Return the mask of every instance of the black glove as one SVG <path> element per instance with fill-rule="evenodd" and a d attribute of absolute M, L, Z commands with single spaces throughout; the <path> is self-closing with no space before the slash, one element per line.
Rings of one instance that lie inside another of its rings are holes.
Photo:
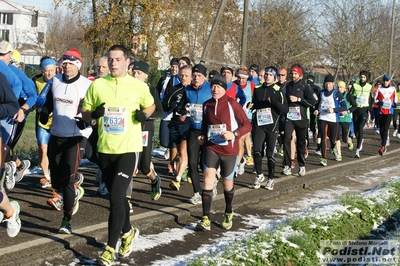
<path fill-rule="evenodd" d="M 76 123 L 79 129 L 84 130 L 86 128 L 90 126 L 91 125 L 80 117 L 73 117 L 77 120 Z"/>
<path fill-rule="evenodd" d="M 95 110 L 91 113 L 91 117 L 94 119 L 97 119 L 103 116 L 104 116 L 105 112 L 105 106 L 104 108 L 105 103 L 104 101 L 101 105 L 97 106 Z"/>
<path fill-rule="evenodd" d="M 135 116 L 136 120 L 143 124 L 148 118 L 148 114 L 144 112 L 137 109 L 135 111 Z"/>
<path fill-rule="evenodd" d="M 277 101 L 276 97 L 272 97 L 274 96 L 270 97 L 269 96 L 269 100 L 270 104 L 275 105 L 276 103 L 276 99 Z"/>
<path fill-rule="evenodd" d="M 178 115 L 179 114 L 182 115 L 186 115 L 188 112 L 186 108 L 184 107 L 177 110 Z"/>
<path fill-rule="evenodd" d="M 44 106 L 41 110 L 39 119 L 40 123 L 44 124 L 43 125 L 47 124 L 49 116 L 49 113 L 47 108 L 45 107 Z"/>

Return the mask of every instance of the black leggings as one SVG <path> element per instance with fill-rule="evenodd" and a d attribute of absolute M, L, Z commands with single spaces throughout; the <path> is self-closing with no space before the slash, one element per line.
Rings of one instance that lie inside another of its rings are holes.
<path fill-rule="evenodd" d="M 350 127 L 350 122 L 339 122 L 338 127 L 338 135 L 337 140 L 340 140 L 340 136 L 341 137 L 343 142 L 346 143 L 348 142 Z"/>
<path fill-rule="evenodd" d="M 318 127 L 321 133 L 321 150 L 322 158 L 326 158 L 327 142 L 327 137 L 329 137 L 330 145 L 331 149 L 335 148 L 336 141 L 338 136 L 338 123 L 336 122 L 330 122 L 319 119 L 318 122 Z"/>
<path fill-rule="evenodd" d="M 107 245 L 115 249 L 119 237 L 121 233 L 127 233 L 131 228 L 129 213 L 129 207 L 128 200 L 126 197 L 126 192 L 132 177 L 134 171 L 137 165 L 135 164 L 138 153 L 132 152 L 133 153 L 117 154 L 109 154 L 99 153 L 100 165 L 103 175 L 103 179 L 110 194 L 110 212 L 108 222 L 108 240 Z"/>
<path fill-rule="evenodd" d="M 194 192 L 194 193 L 199 192 L 201 192 L 199 171 L 198 170 L 199 158 L 201 158 L 202 149 L 203 149 L 201 145 L 197 142 L 197 138 L 200 134 L 200 130 L 189 129 L 188 137 L 187 141 L 188 159 L 189 171 L 189 175 L 192 180 L 192 184 Z M 203 160 L 201 160 L 200 165 L 203 166 Z"/>
<path fill-rule="evenodd" d="M 392 120 L 392 114 L 384 115 L 380 114 L 379 116 L 380 124 L 380 132 L 381 142 L 381 146 L 386 146 L 387 144 L 388 132 L 390 127 L 390 123 Z"/>
<path fill-rule="evenodd" d="M 93 128 L 93 130 L 87 141 L 85 149 L 85 154 L 88 160 L 98 165 L 100 164 L 97 152 L 98 131 L 98 128 Z"/>
<path fill-rule="evenodd" d="M 84 137 L 59 137 L 51 135 L 49 143 L 49 168 L 51 172 L 51 182 L 54 189 L 63 194 L 63 203 L 64 217 L 71 218 L 75 199 L 75 190 L 74 185 L 75 181 L 75 177 L 79 168 L 79 164 L 83 157 L 87 139 Z"/>
<path fill-rule="evenodd" d="M 363 108 L 358 108 L 354 111 L 353 115 L 354 129 L 354 133 L 356 134 L 357 140 L 357 147 L 355 148 L 359 149 L 361 145 L 363 138 L 363 129 L 367 120 L 368 115 L 367 111 L 367 107 L 361 107 Z"/>
<path fill-rule="evenodd" d="M 291 144 L 293 130 L 296 132 L 296 140 L 297 160 L 300 167 L 305 165 L 304 151 L 306 147 L 306 136 L 307 132 L 308 120 L 304 120 L 294 121 L 286 119 L 285 126 L 285 132 L 284 161 L 283 166 L 290 166 L 291 158 L 291 148 L 290 150 Z"/>
<path fill-rule="evenodd" d="M 268 179 L 273 179 L 274 175 L 276 162 L 274 157 L 274 153 L 276 141 L 279 132 L 270 132 L 263 126 L 260 127 L 255 125 L 253 133 L 253 148 L 255 168 L 258 175 L 262 174 L 262 156 L 261 152 L 263 149 L 263 145 L 266 141 L 266 154 L 268 161 Z"/>
<path fill-rule="evenodd" d="M 394 130 L 399 130 L 399 119 L 398 121 L 399 117 L 400 109 L 394 109 L 393 119 L 392 123 L 393 121 L 393 126 Z"/>

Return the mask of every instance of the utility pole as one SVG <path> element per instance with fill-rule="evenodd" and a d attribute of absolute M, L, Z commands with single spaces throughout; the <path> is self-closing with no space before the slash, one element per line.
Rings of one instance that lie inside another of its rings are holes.
<path fill-rule="evenodd" d="M 396 0 L 393 0 L 392 15 L 391 35 L 390 43 L 389 56 L 389 60 L 388 73 L 391 77 L 392 75 L 392 58 L 393 48 L 394 38 L 395 20 L 395 16 Z"/>
<path fill-rule="evenodd" d="M 242 42 L 241 53 L 241 65 L 244 66 L 246 65 L 247 44 L 248 28 L 249 7 L 249 0 L 244 0 L 244 5 L 243 24 Z"/>
<path fill-rule="evenodd" d="M 211 46 L 211 44 L 214 38 L 216 30 L 218 27 L 219 22 L 221 18 L 227 2 L 227 0 L 222 0 L 213 24 L 204 49 L 203 50 L 203 51 L 200 62 L 204 62 L 207 61 L 207 56 Z"/>

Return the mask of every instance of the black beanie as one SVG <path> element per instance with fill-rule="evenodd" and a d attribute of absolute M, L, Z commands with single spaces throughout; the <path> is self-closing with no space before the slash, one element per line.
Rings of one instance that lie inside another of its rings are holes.
<path fill-rule="evenodd" d="M 192 73 L 198 72 L 202 74 L 206 77 L 207 75 L 207 68 L 202 64 L 199 64 L 195 65 L 192 69 Z"/>
<path fill-rule="evenodd" d="M 131 70 L 139 70 L 147 74 L 149 74 L 149 65 L 146 63 L 141 61 L 137 61 L 133 63 L 133 69 Z"/>
<path fill-rule="evenodd" d="M 324 82 L 324 83 L 327 82 L 334 82 L 334 77 L 330 74 L 329 74 L 325 77 Z"/>
<path fill-rule="evenodd" d="M 188 64 L 186 65 L 191 65 L 191 61 L 188 57 L 184 56 L 179 59 L 182 60 L 186 62 Z"/>
<path fill-rule="evenodd" d="M 217 84 L 224 88 L 226 91 L 227 87 L 227 83 L 225 77 L 219 74 L 215 74 L 211 81 L 211 86 L 215 84 Z"/>

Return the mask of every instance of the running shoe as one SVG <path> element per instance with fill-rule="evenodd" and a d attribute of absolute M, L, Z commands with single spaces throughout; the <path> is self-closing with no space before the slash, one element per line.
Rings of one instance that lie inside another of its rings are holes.
<path fill-rule="evenodd" d="M 187 182 L 188 181 L 187 177 L 188 173 L 188 168 L 186 168 L 183 173 L 181 179 L 182 182 Z"/>
<path fill-rule="evenodd" d="M 398 134 L 397 137 L 400 138 L 400 134 Z"/>
<path fill-rule="evenodd" d="M 47 177 L 44 177 L 40 179 L 38 185 L 37 183 L 37 187 L 42 188 L 49 188 L 53 187 L 51 185 L 51 180 L 46 178 Z"/>
<path fill-rule="evenodd" d="M 360 158 L 360 149 L 356 149 L 354 156 L 356 158 Z"/>
<path fill-rule="evenodd" d="M 298 175 L 302 177 L 303 176 L 305 176 L 306 172 L 305 166 L 300 166 L 299 170 Z"/>
<path fill-rule="evenodd" d="M 156 175 L 155 178 L 154 182 L 151 183 L 151 199 L 156 201 L 157 200 L 161 197 L 162 192 L 161 187 L 161 180 L 160 176 Z"/>
<path fill-rule="evenodd" d="M 77 172 L 74 179 L 74 184 L 75 188 L 80 187 L 84 180 L 84 177 L 82 173 Z"/>
<path fill-rule="evenodd" d="M 221 224 L 221 226 L 225 229 L 229 230 L 232 226 L 233 222 L 232 223 L 233 217 L 233 213 L 225 213 L 224 216 L 224 218 Z"/>
<path fill-rule="evenodd" d="M 265 186 L 266 189 L 269 190 L 273 190 L 274 184 L 274 179 L 269 179 L 268 178 L 267 183 Z"/>
<path fill-rule="evenodd" d="M 208 217 L 209 216 L 203 216 L 201 220 L 200 220 L 196 226 L 197 231 L 198 230 L 202 230 L 200 231 L 208 230 L 208 232 L 211 228 L 211 222 Z"/>
<path fill-rule="evenodd" d="M 296 164 L 295 165 L 295 161 L 293 160 L 291 160 L 291 168 L 294 169 Z"/>
<path fill-rule="evenodd" d="M 283 146 L 283 145 L 279 148 L 278 153 L 279 154 L 277 155 L 282 156 L 284 155 Z"/>
<path fill-rule="evenodd" d="M 52 191 L 53 195 L 53 198 L 49 198 L 47 201 L 47 204 L 53 208 L 58 211 L 61 211 L 63 204 L 63 199 L 62 195 L 58 193 L 54 190 Z"/>
<path fill-rule="evenodd" d="M 180 181 L 176 180 L 173 180 L 172 182 L 171 180 L 170 187 L 171 188 L 174 190 L 179 191 L 180 187 Z"/>
<path fill-rule="evenodd" d="M 238 175 L 243 175 L 245 170 L 245 164 L 246 162 L 244 158 L 242 158 L 241 162 L 238 167 Z"/>
<path fill-rule="evenodd" d="M 342 155 L 337 155 L 337 158 L 336 156 L 335 160 L 340 162 L 341 160 L 342 162 Z"/>
<path fill-rule="evenodd" d="M 76 214 L 79 209 L 79 200 L 84 196 L 84 192 L 85 192 L 83 188 L 80 186 L 76 188 L 75 189 L 75 197 L 74 202 L 73 211 L 72 215 Z"/>
<path fill-rule="evenodd" d="M 128 198 L 129 212 L 131 215 L 134 211 L 133 210 L 133 205 L 130 199 L 131 198 Z"/>
<path fill-rule="evenodd" d="M 196 205 L 200 203 L 202 203 L 202 197 L 199 192 L 198 192 L 194 193 L 194 194 L 190 200 L 189 198 L 189 202 L 194 205 Z"/>
<path fill-rule="evenodd" d="M 348 144 L 348 150 L 353 150 L 353 144 L 351 139 L 349 137 L 348 141 L 347 146 Z"/>
<path fill-rule="evenodd" d="M 376 130 L 375 128 L 375 133 L 378 134 L 380 134 L 380 130 L 377 128 Z"/>
<path fill-rule="evenodd" d="M 314 153 L 320 156 L 322 155 L 321 150 L 320 149 L 316 149 Z"/>
<path fill-rule="evenodd" d="M 5 185 L 8 190 L 12 190 L 14 188 L 16 181 L 15 177 L 16 169 L 17 169 L 16 164 L 14 161 L 12 161 L 5 163 L 6 167 L 5 165 L 6 171 L 5 169 L 6 174 L 5 179 Z"/>
<path fill-rule="evenodd" d="M 20 182 L 23 178 L 26 170 L 30 168 L 31 162 L 28 160 L 22 160 L 20 165 L 17 167 L 15 175 L 14 174 L 15 180 L 16 182 Z"/>
<path fill-rule="evenodd" d="M 250 165 L 248 166 L 254 165 L 254 161 L 253 157 L 251 157 L 249 156 L 246 161 L 246 165 Z"/>
<path fill-rule="evenodd" d="M 127 235 L 123 235 L 121 238 L 121 244 L 118 251 L 119 257 L 123 258 L 129 256 L 129 255 L 132 251 L 133 246 L 132 243 L 139 235 L 139 231 L 137 228 L 133 227 L 131 227 L 130 233 Z"/>
<path fill-rule="evenodd" d="M 381 156 L 383 156 L 386 152 L 387 150 L 385 146 L 383 146 L 378 150 L 378 154 Z"/>
<path fill-rule="evenodd" d="M 101 265 L 109 266 L 112 265 L 115 259 L 115 250 L 111 247 L 107 245 L 101 255 L 98 257 L 97 262 Z"/>
<path fill-rule="evenodd" d="M 169 163 L 167 167 L 168 171 L 168 175 L 170 176 L 174 176 L 175 175 L 175 171 L 173 166 L 170 164 Z"/>
<path fill-rule="evenodd" d="M 253 174 L 257 174 L 256 168 L 254 167 L 253 166 L 252 172 Z"/>
<path fill-rule="evenodd" d="M 96 194 L 98 194 L 103 195 L 103 196 L 108 194 L 108 190 L 105 183 L 103 182 L 101 182 L 96 192 Z"/>
<path fill-rule="evenodd" d="M 10 201 L 10 203 L 12 206 L 14 210 L 14 212 L 12 216 L 3 220 L 7 222 L 7 233 L 9 237 L 13 237 L 17 236 L 20 231 L 21 227 L 21 221 L 19 217 L 20 211 L 20 207 L 17 201 Z"/>
<path fill-rule="evenodd" d="M 309 148 L 305 148 L 304 153 L 304 158 L 307 159 L 309 154 L 308 149 Z"/>
<path fill-rule="evenodd" d="M 396 137 L 398 133 L 398 132 L 397 128 L 396 131 L 395 129 L 392 135 L 394 137 Z"/>
<path fill-rule="evenodd" d="M 388 135 L 386 143 L 386 147 L 390 146 L 390 139 Z"/>
<path fill-rule="evenodd" d="M 263 174 L 259 174 L 261 175 L 256 176 L 253 183 L 252 187 L 255 189 L 257 189 L 261 187 L 261 183 L 264 182 L 265 178 Z"/>
<path fill-rule="evenodd" d="M 333 148 L 333 151 L 332 149 L 334 156 L 334 158 L 336 161 L 339 155 L 337 148 Z"/>
<path fill-rule="evenodd" d="M 284 166 L 283 171 L 282 170 L 281 174 L 286 175 L 288 176 L 292 174 L 291 171 L 291 167 L 287 166 Z"/>
<path fill-rule="evenodd" d="M 61 224 L 59 231 L 60 234 L 71 234 L 72 232 L 72 221 L 66 217 L 64 217 Z"/>
<path fill-rule="evenodd" d="M 320 161 L 319 165 L 323 166 L 327 166 L 327 160 L 325 158 L 321 158 Z"/>

